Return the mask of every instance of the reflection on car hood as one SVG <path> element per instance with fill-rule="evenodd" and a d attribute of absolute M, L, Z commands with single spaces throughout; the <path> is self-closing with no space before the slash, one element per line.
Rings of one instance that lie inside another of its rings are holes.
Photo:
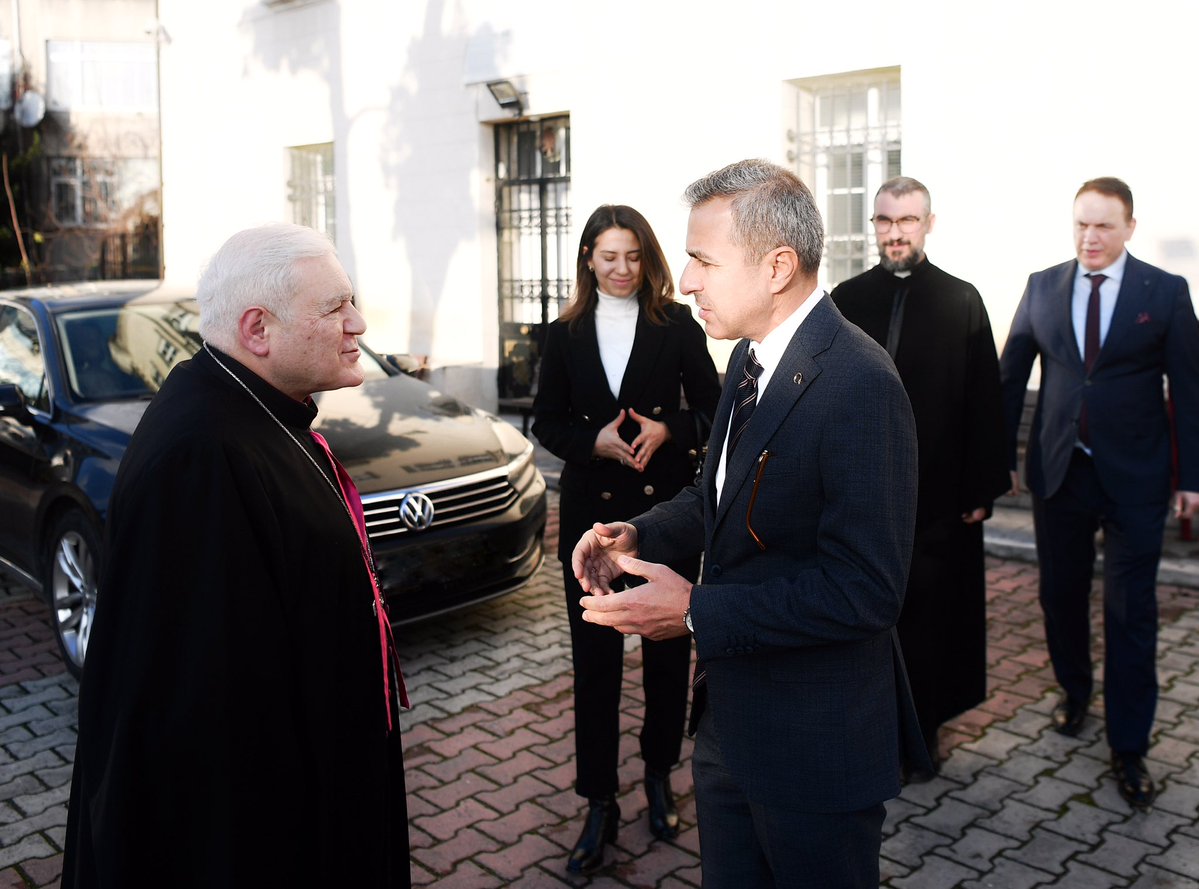
<path fill-rule="evenodd" d="M 509 459 L 495 434 L 492 422 L 461 402 L 411 378 L 400 376 L 366 381 L 362 386 L 321 393 L 315 397 L 320 411 L 314 428 L 322 433 L 363 494 L 413 487 L 504 466 Z"/>
<path fill-rule="evenodd" d="M 77 405 L 73 409 L 74 413 L 99 427 L 106 427 L 123 434 L 126 440 L 130 436 L 141 419 L 151 399 L 147 397 L 126 400 Z"/>

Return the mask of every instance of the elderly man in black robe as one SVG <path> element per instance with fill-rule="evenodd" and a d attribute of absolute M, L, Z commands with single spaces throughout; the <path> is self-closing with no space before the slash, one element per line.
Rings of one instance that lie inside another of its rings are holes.
<path fill-rule="evenodd" d="M 347 277 L 326 237 L 297 225 L 269 225 L 236 234 L 218 251 L 201 278 L 197 293 L 203 349 L 174 368 L 145 413 L 120 467 L 109 509 L 107 558 L 80 696 L 79 733 L 66 833 L 63 887 L 408 887 L 410 882 L 399 712 L 407 703 L 353 484 L 311 426 L 317 414 L 311 394 L 362 383 L 357 337 L 366 329 Z"/>
<path fill-rule="evenodd" d="M 833 289 L 832 297 L 843 314 L 888 350 L 902 379 L 915 415 L 919 453 L 919 488 L 914 551 L 908 586 L 898 628 L 921 727 L 934 763 L 938 762 L 938 730 L 943 723 L 986 699 L 985 577 L 982 522 L 990 516 L 994 499 L 1011 487 L 1004 452 L 1004 428 L 997 354 L 986 309 L 976 288 L 933 265 L 924 254 L 924 242 L 935 221 L 927 188 L 914 178 L 898 177 L 885 182 L 876 194 L 873 217 L 881 263 Z"/>

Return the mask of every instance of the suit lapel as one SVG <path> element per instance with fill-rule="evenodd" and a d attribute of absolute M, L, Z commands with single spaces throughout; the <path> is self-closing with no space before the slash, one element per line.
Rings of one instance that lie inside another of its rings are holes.
<path fill-rule="evenodd" d="M 580 388 L 584 391 L 602 392 L 611 409 L 604 414 L 609 418 L 615 417 L 619 409 L 609 387 L 599 350 L 595 322 L 594 313 L 589 313 L 580 320 L 579 334 L 573 342 L 577 352 L 574 358 L 581 373 L 585 375 Z"/>
<path fill-rule="evenodd" d="M 1084 367 L 1084 358 L 1080 351 L 1074 325 L 1073 314 L 1074 281 L 1077 268 L 1077 261 L 1064 263 L 1057 271 L 1057 278 L 1051 286 L 1051 292 L 1061 294 L 1061 303 L 1057 310 L 1058 326 L 1057 335 L 1059 339 L 1057 354 L 1070 356 L 1080 372 Z"/>
<path fill-rule="evenodd" d="M 1144 293 L 1148 283 L 1142 270 L 1142 264 L 1129 254 L 1126 262 L 1120 288 L 1114 308 L 1108 331 L 1098 354 L 1093 371 L 1103 364 L 1106 356 L 1111 356 L 1119 345 L 1120 339 L 1131 331 L 1138 313 L 1143 307 Z"/>
<path fill-rule="evenodd" d="M 816 357 L 827 349 L 844 319 L 826 295 L 819 302 L 797 330 L 774 371 L 764 392 L 760 392 L 757 406 L 726 469 L 725 481 L 716 518 L 717 525 L 721 522 L 742 487 L 753 483 L 761 453 L 800 399 L 809 389 L 822 371 Z M 734 368 L 729 369 L 733 379 L 740 379 L 749 345 Z M 722 429 L 728 429 L 728 411 L 722 411 Z M 729 411 L 732 398 L 729 392 Z"/>
<path fill-rule="evenodd" d="M 626 407 L 632 404 L 650 381 L 665 339 L 667 327 L 663 325 L 653 325 L 646 319 L 644 311 L 640 309 L 637 320 L 633 345 L 620 387 L 619 405 Z"/>

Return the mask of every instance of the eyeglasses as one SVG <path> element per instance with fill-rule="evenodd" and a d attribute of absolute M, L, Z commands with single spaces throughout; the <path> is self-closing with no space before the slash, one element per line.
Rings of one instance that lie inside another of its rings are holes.
<path fill-rule="evenodd" d="M 878 233 L 885 233 L 891 230 L 892 225 L 896 225 L 901 233 L 907 234 L 916 231 L 924 221 L 924 217 L 907 216 L 894 220 L 886 216 L 876 215 L 870 219 Z"/>

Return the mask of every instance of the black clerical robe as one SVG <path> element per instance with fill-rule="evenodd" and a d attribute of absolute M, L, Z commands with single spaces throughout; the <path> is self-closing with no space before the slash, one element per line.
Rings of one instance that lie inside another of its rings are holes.
<path fill-rule="evenodd" d="M 308 432 L 316 408 L 289 398 L 228 357 L 220 355 L 294 437 L 295 441 L 209 355 L 203 352 L 173 371 L 145 414 L 119 469 L 108 517 L 108 538 L 97 609 L 80 693 L 78 741 L 68 817 L 63 887 L 396 887 L 409 885 L 406 811 L 399 730 L 388 731 L 378 624 L 373 611 L 373 595 L 354 525 L 329 481 L 335 474 Z"/>
<path fill-rule="evenodd" d="M 971 285 L 944 272 L 925 259 L 904 279 L 878 266 L 837 286 L 831 294 L 841 312 L 883 346 L 888 346 L 913 407 L 919 448 L 919 488 L 915 540 L 909 583 L 898 628 L 923 732 L 931 747 L 939 724 L 981 702 L 986 694 L 985 579 L 982 524 L 964 525 L 960 516 L 982 506 L 989 511 L 995 498 L 1009 488 L 997 355 L 987 312 L 978 291 Z"/>

